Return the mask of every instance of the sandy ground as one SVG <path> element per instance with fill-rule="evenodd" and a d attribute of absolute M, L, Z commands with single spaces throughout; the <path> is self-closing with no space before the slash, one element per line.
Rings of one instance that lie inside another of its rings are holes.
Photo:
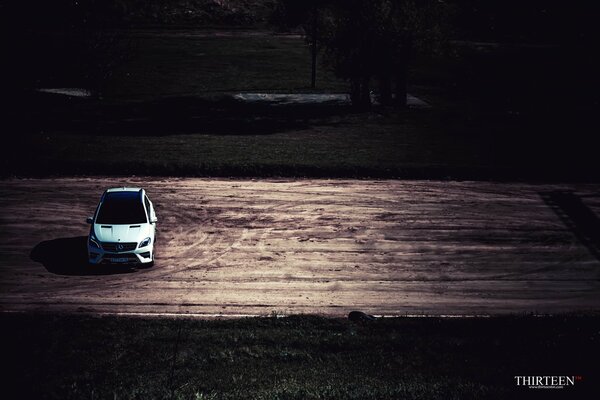
<path fill-rule="evenodd" d="M 0 180 L 0 311 L 63 311 L 138 314 L 186 314 L 200 316 L 225 316 L 307 313 L 340 316 L 356 309 L 378 315 L 431 314 L 435 315 L 584 312 L 600 310 L 600 264 L 590 229 L 580 217 L 600 214 L 600 185 L 548 185 L 418 181 L 163 179 L 159 178 L 97 178 Z M 155 204 L 159 220 L 156 265 L 148 270 L 85 266 L 85 217 L 91 215 L 103 190 L 109 186 L 144 186 Z M 576 206 L 553 194 L 566 193 L 577 199 Z"/>

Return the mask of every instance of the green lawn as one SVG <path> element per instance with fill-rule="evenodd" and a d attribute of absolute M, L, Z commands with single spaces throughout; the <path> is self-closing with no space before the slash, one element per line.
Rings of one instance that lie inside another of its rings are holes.
<path fill-rule="evenodd" d="M 483 156 L 459 147 L 448 137 L 436 138 L 434 132 L 425 130 L 418 133 L 411 122 L 377 116 L 346 115 L 332 118 L 320 123 L 307 120 L 288 122 L 291 129 L 267 134 L 248 134 L 243 131 L 252 129 L 252 122 L 235 124 L 232 134 L 177 133 L 170 135 L 144 135 L 64 134 L 46 133 L 22 136 L 14 145 L 16 150 L 5 155 L 6 168 L 29 174 L 112 174 L 185 175 L 250 176 L 254 175 L 281 176 L 401 176 L 404 168 L 411 171 L 438 167 L 471 165 L 475 163 L 485 163 Z M 24 158 L 21 149 L 25 150 L 35 158 Z M 272 124 L 266 123 L 264 130 L 270 129 Z"/>
<path fill-rule="evenodd" d="M 6 384 L 2 391 L 15 390 L 19 398 L 62 399 L 234 399 L 242 398 L 265 399 L 481 399 L 532 398 L 536 390 L 515 387 L 514 375 L 566 375 L 583 377 L 575 386 L 562 389 L 560 398 L 581 398 L 598 383 L 596 368 L 599 342 L 597 317 L 502 317 L 487 319 L 396 318 L 358 324 L 349 321 L 306 316 L 212 321 L 44 315 L 5 315 L 1 315 L 3 330 L 2 339 Z"/>
<path fill-rule="evenodd" d="M 591 136 L 576 138 L 576 131 L 568 142 L 544 133 L 562 126 L 546 127 L 532 124 L 522 125 L 514 121 L 503 119 L 492 123 L 488 120 L 468 120 L 440 110 L 416 110 L 387 114 L 373 113 L 353 114 L 341 109 L 329 115 L 313 116 L 310 111 L 293 115 L 297 111 L 284 109 L 276 114 L 233 108 L 216 117 L 210 117 L 211 107 L 199 117 L 187 115 L 170 117 L 165 120 L 148 115 L 139 121 L 124 122 L 117 117 L 114 123 L 94 121 L 67 129 L 49 130 L 18 135 L 1 148 L 3 176 L 94 175 L 220 176 L 353 177 L 459 179 L 497 179 L 594 180 L 598 178 Z"/>
<path fill-rule="evenodd" d="M 356 113 L 348 107 L 327 105 L 297 106 L 273 106 L 242 104 L 224 97 L 238 92 L 344 92 L 348 86 L 320 65 L 316 90 L 309 89 L 310 67 L 308 50 L 302 38 L 253 32 L 218 32 L 191 30 L 140 30 L 131 34 L 131 54 L 106 83 L 103 99 L 77 99 L 29 92 L 9 100 L 15 109 L 2 124 L 6 140 L 0 148 L 1 176 L 62 175 L 132 175 L 378 177 L 390 178 L 594 180 L 600 179 L 593 142 L 597 126 L 593 104 L 538 104 L 534 96 L 540 81 L 520 93 L 502 89 L 512 77 L 496 83 L 492 77 L 503 76 L 502 71 L 490 71 L 502 64 L 503 53 L 491 56 L 469 53 L 461 58 L 417 58 L 411 68 L 410 92 L 428 101 L 433 108 L 400 110 L 377 107 L 369 112 Z M 39 64 L 39 85 L 67 86 L 72 82 L 49 62 Z"/>
<path fill-rule="evenodd" d="M 122 59 L 111 71 L 111 75 L 104 83 L 103 97 L 108 100 L 121 99 L 143 100 L 165 96 L 198 95 L 219 92 L 257 91 L 266 92 L 337 92 L 347 90 L 347 85 L 334 77 L 333 73 L 320 63 L 316 90 L 310 90 L 311 64 L 309 48 L 303 39 L 297 36 L 277 35 L 266 32 L 259 32 L 196 30 L 163 30 L 135 30 L 117 33 L 106 33 L 97 40 L 101 44 L 118 38 L 114 45 L 108 46 L 102 55 L 96 55 L 99 61 L 95 64 L 88 62 L 91 67 L 105 64 L 107 59 Z M 55 35 L 38 38 L 38 42 L 55 49 L 58 56 L 47 55 L 47 59 L 41 60 L 34 72 L 39 86 L 70 87 L 77 84 L 74 74 L 64 67 L 65 58 L 72 58 L 75 63 L 87 60 L 81 56 L 62 48 L 62 36 Z"/>

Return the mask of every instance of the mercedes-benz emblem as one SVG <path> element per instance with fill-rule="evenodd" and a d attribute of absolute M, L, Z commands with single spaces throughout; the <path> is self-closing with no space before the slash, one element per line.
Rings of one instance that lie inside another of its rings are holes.
<path fill-rule="evenodd" d="M 123 250 L 124 246 L 122 244 L 118 244 L 117 246 L 117 250 Z"/>

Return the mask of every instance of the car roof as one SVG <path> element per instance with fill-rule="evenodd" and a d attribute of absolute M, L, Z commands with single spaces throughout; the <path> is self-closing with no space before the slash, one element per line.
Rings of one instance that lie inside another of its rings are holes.
<path fill-rule="evenodd" d="M 110 188 L 105 191 L 102 196 L 101 201 L 103 202 L 109 199 L 132 199 L 136 198 L 142 201 L 144 192 L 144 190 L 140 188 L 134 188 L 123 187 L 119 188 Z"/>

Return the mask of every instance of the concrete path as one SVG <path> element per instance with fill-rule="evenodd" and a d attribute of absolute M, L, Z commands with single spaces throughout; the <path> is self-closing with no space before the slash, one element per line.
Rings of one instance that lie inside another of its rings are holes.
<path fill-rule="evenodd" d="M 378 315 L 429 314 L 438 315 L 587 312 L 600 310 L 600 265 L 598 248 L 600 185 L 550 185 L 417 181 L 305 180 L 247 180 L 128 178 L 0 180 L 0 311 L 53 311 L 211 316 L 226 316 L 311 313 L 340 317 L 355 309 Z M 157 207 L 159 225 L 156 267 L 131 271 L 101 267 L 91 269 L 85 266 L 86 216 L 91 215 L 104 188 L 124 185 L 144 186 Z"/>
<path fill-rule="evenodd" d="M 245 102 L 254 103 L 265 103 L 273 105 L 308 104 L 324 104 L 347 105 L 351 104 L 350 98 L 348 94 L 305 94 L 301 93 L 289 94 L 250 93 L 249 93 L 240 93 L 233 96 L 234 99 Z M 407 106 L 413 108 L 430 108 L 431 106 L 424 101 L 408 93 L 407 98 Z M 371 100 L 374 104 L 378 104 L 377 96 L 372 95 Z"/>

